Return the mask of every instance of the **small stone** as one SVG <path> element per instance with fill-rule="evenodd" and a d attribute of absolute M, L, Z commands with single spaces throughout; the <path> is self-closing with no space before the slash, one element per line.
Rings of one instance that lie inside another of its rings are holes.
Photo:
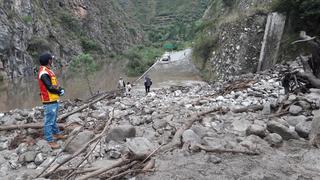
<path fill-rule="evenodd" d="M 254 135 L 249 135 L 251 136 L 247 136 L 241 143 L 239 143 L 242 147 L 246 147 L 248 149 L 253 151 L 260 150 L 265 150 L 268 146 L 267 142 L 262 139 L 258 136 Z"/>
<path fill-rule="evenodd" d="M 45 159 L 42 153 L 38 153 L 36 156 L 34 161 L 36 165 L 40 165 L 42 162 L 43 164 L 43 162 Z"/>
<path fill-rule="evenodd" d="M 312 126 L 311 128 L 312 122 L 313 121 L 303 121 L 299 123 L 295 126 L 296 133 L 297 132 L 300 137 L 307 138 L 309 136 Z"/>
<path fill-rule="evenodd" d="M 272 133 L 268 135 L 267 136 L 265 139 L 270 145 L 272 147 L 277 147 L 281 146 L 282 142 L 283 141 L 281 136 L 278 134 L 276 133 Z"/>
<path fill-rule="evenodd" d="M 299 137 L 297 133 L 293 130 L 287 127 L 279 122 L 273 120 L 273 121 L 268 122 L 267 127 L 267 128 L 270 132 L 279 134 L 284 140 L 295 139 L 299 139 Z"/>
<path fill-rule="evenodd" d="M 223 96 L 219 96 L 215 99 L 218 101 L 224 101 L 225 100 Z"/>
<path fill-rule="evenodd" d="M 64 162 L 65 162 L 65 160 L 69 159 L 71 155 L 69 154 L 65 154 L 61 156 L 60 156 L 56 159 L 56 163 L 61 164 Z"/>
<path fill-rule="evenodd" d="M 265 115 L 270 115 L 271 113 L 271 104 L 268 102 L 269 103 L 265 103 L 263 107 L 262 114 Z"/>
<path fill-rule="evenodd" d="M 212 155 L 208 157 L 207 162 L 215 164 L 218 164 L 222 162 L 222 159 L 214 155 Z"/>
<path fill-rule="evenodd" d="M 109 151 L 109 157 L 113 159 L 117 159 L 121 157 L 121 153 L 118 151 L 113 150 Z"/>
<path fill-rule="evenodd" d="M 185 143 L 191 143 L 191 145 L 201 144 L 201 139 L 193 130 L 189 129 L 185 131 L 184 132 L 182 136 L 182 141 Z"/>
<path fill-rule="evenodd" d="M 70 115 L 66 120 L 67 124 L 71 124 L 74 123 L 82 125 L 84 125 L 84 123 L 82 119 L 79 117 L 83 114 L 79 113 L 77 113 Z"/>
<path fill-rule="evenodd" d="M 234 130 L 237 131 L 241 132 L 245 132 L 251 124 L 251 122 L 247 120 L 243 119 L 241 119 L 233 121 L 232 125 Z"/>
<path fill-rule="evenodd" d="M 29 151 L 25 153 L 21 156 L 24 156 L 24 161 L 27 162 L 33 162 L 36 156 L 36 151 Z"/>
<path fill-rule="evenodd" d="M 308 118 L 303 115 L 298 115 L 300 116 L 290 116 L 286 118 L 286 121 L 292 126 L 296 126 L 298 123 L 306 121 Z"/>
<path fill-rule="evenodd" d="M 136 136 L 136 128 L 135 130 L 134 126 L 128 125 L 123 125 L 111 129 L 107 135 L 106 138 L 106 142 L 108 142 L 112 140 L 115 141 L 123 141 L 127 138 L 132 138 Z"/>
<path fill-rule="evenodd" d="M 152 127 L 157 130 L 158 129 L 165 128 L 167 126 L 167 122 L 165 120 L 161 119 L 158 119 L 154 120 Z"/>
<path fill-rule="evenodd" d="M 289 113 L 293 115 L 297 115 L 302 112 L 303 108 L 302 110 L 302 107 L 295 105 L 291 105 L 289 109 Z"/>
<path fill-rule="evenodd" d="M 75 152 L 85 144 L 91 140 L 94 136 L 94 133 L 91 131 L 85 131 L 81 132 L 70 142 L 68 146 L 66 146 L 65 150 L 70 153 L 74 153 Z"/>
<path fill-rule="evenodd" d="M 129 149 L 133 151 L 133 153 L 138 154 L 147 154 L 154 150 L 154 145 L 147 139 L 143 137 L 134 137 L 136 138 L 131 138 L 126 140 L 126 144 Z"/>
<path fill-rule="evenodd" d="M 0 143 L 0 151 L 6 150 L 8 147 L 8 142 L 7 141 L 5 142 Z"/>
<path fill-rule="evenodd" d="M 51 148 L 46 140 L 41 140 L 37 141 L 36 145 L 38 146 L 41 152 L 46 154 L 52 151 L 52 148 Z"/>
<path fill-rule="evenodd" d="M 37 167 L 35 163 L 31 162 L 32 163 L 27 164 L 27 168 L 30 169 L 36 169 L 36 167 Z"/>
<path fill-rule="evenodd" d="M 266 136 L 267 132 L 266 127 L 265 127 L 258 125 L 254 124 L 252 125 L 251 125 L 247 128 L 246 133 L 247 136 L 252 135 L 256 135 L 262 138 Z"/>
<path fill-rule="evenodd" d="M 241 105 L 246 106 L 252 105 L 250 104 L 252 103 L 248 101 L 245 101 L 241 102 Z"/>

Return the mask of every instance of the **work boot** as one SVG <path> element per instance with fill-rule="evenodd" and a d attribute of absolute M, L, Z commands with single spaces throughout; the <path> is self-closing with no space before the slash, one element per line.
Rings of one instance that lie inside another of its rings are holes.
<path fill-rule="evenodd" d="M 59 149 L 60 147 L 60 145 L 55 142 L 48 142 L 49 146 L 53 149 Z"/>
<path fill-rule="evenodd" d="M 53 135 L 54 139 L 59 140 L 63 140 L 67 138 L 68 137 L 62 134 L 55 134 Z"/>

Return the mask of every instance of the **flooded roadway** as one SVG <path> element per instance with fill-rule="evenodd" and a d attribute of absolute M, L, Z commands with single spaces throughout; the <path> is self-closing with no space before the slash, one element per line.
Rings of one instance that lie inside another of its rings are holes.
<path fill-rule="evenodd" d="M 147 75 L 152 79 L 153 84 L 151 88 L 159 88 L 166 87 L 174 85 L 181 85 L 179 86 L 189 85 L 195 83 L 204 83 L 201 78 L 197 70 L 191 61 L 192 53 L 191 49 L 186 49 L 186 50 L 175 52 L 171 52 L 170 55 L 171 58 L 170 61 L 161 61 L 157 63 Z M 139 83 L 139 88 L 143 88 L 143 78 Z"/>
<path fill-rule="evenodd" d="M 176 52 L 170 52 L 171 61 L 161 61 L 156 65 L 153 68 L 148 74 L 151 78 L 153 82 L 151 89 L 166 87 L 173 85 L 189 85 L 189 84 L 202 82 L 197 70 L 191 62 L 191 49 L 185 49 L 187 50 Z M 21 109 L 28 108 L 26 109 L 41 105 L 37 81 L 34 77 L 27 79 L 16 79 L 12 82 L 5 82 L 0 85 L 0 112 L 3 112 L 18 108 Z M 122 62 L 115 62 L 105 66 L 91 77 L 91 82 L 94 92 L 115 89 L 117 85 L 117 82 L 120 76 L 124 77 L 124 81 L 132 81 L 137 78 L 128 78 L 124 75 Z M 78 98 L 85 99 L 90 96 L 89 90 L 85 80 L 83 78 L 74 76 L 68 77 L 60 72 L 56 72 L 57 76 L 60 80 L 60 84 L 66 89 L 66 93 L 62 100 Z M 140 91 L 144 91 L 143 79 L 138 82 L 138 83 L 134 90 L 136 89 Z"/>

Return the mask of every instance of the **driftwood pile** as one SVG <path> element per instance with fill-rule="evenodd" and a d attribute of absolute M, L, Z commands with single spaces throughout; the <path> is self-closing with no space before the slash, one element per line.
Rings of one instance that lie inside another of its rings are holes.
<path fill-rule="evenodd" d="M 285 89 L 286 93 L 292 92 L 293 93 L 303 92 L 304 93 L 308 91 L 308 89 L 313 88 L 320 88 L 320 40 L 314 37 L 307 36 L 305 32 L 301 32 L 300 35 L 301 40 L 296 41 L 291 44 L 304 43 L 305 43 L 309 45 L 311 51 L 311 55 L 309 56 L 300 56 L 300 60 L 303 67 L 303 72 L 298 70 L 293 70 L 287 73 L 286 74 L 282 82 Z"/>

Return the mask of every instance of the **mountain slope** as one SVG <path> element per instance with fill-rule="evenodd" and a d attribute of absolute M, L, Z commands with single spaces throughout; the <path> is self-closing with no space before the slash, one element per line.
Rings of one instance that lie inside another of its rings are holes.
<path fill-rule="evenodd" d="M 74 0 L 44 1 L 38 0 L 0 0 L 0 27 L 2 30 L 0 33 L 0 74 L 3 77 L 16 77 L 30 75 L 40 53 L 44 51 L 52 51 L 57 58 L 57 65 L 65 65 L 76 55 L 83 52 L 88 52 L 100 55 L 123 51 L 132 45 L 143 41 L 143 33 L 139 24 L 134 21 L 114 0 L 110 1 L 98 0 L 94 1 Z"/>

